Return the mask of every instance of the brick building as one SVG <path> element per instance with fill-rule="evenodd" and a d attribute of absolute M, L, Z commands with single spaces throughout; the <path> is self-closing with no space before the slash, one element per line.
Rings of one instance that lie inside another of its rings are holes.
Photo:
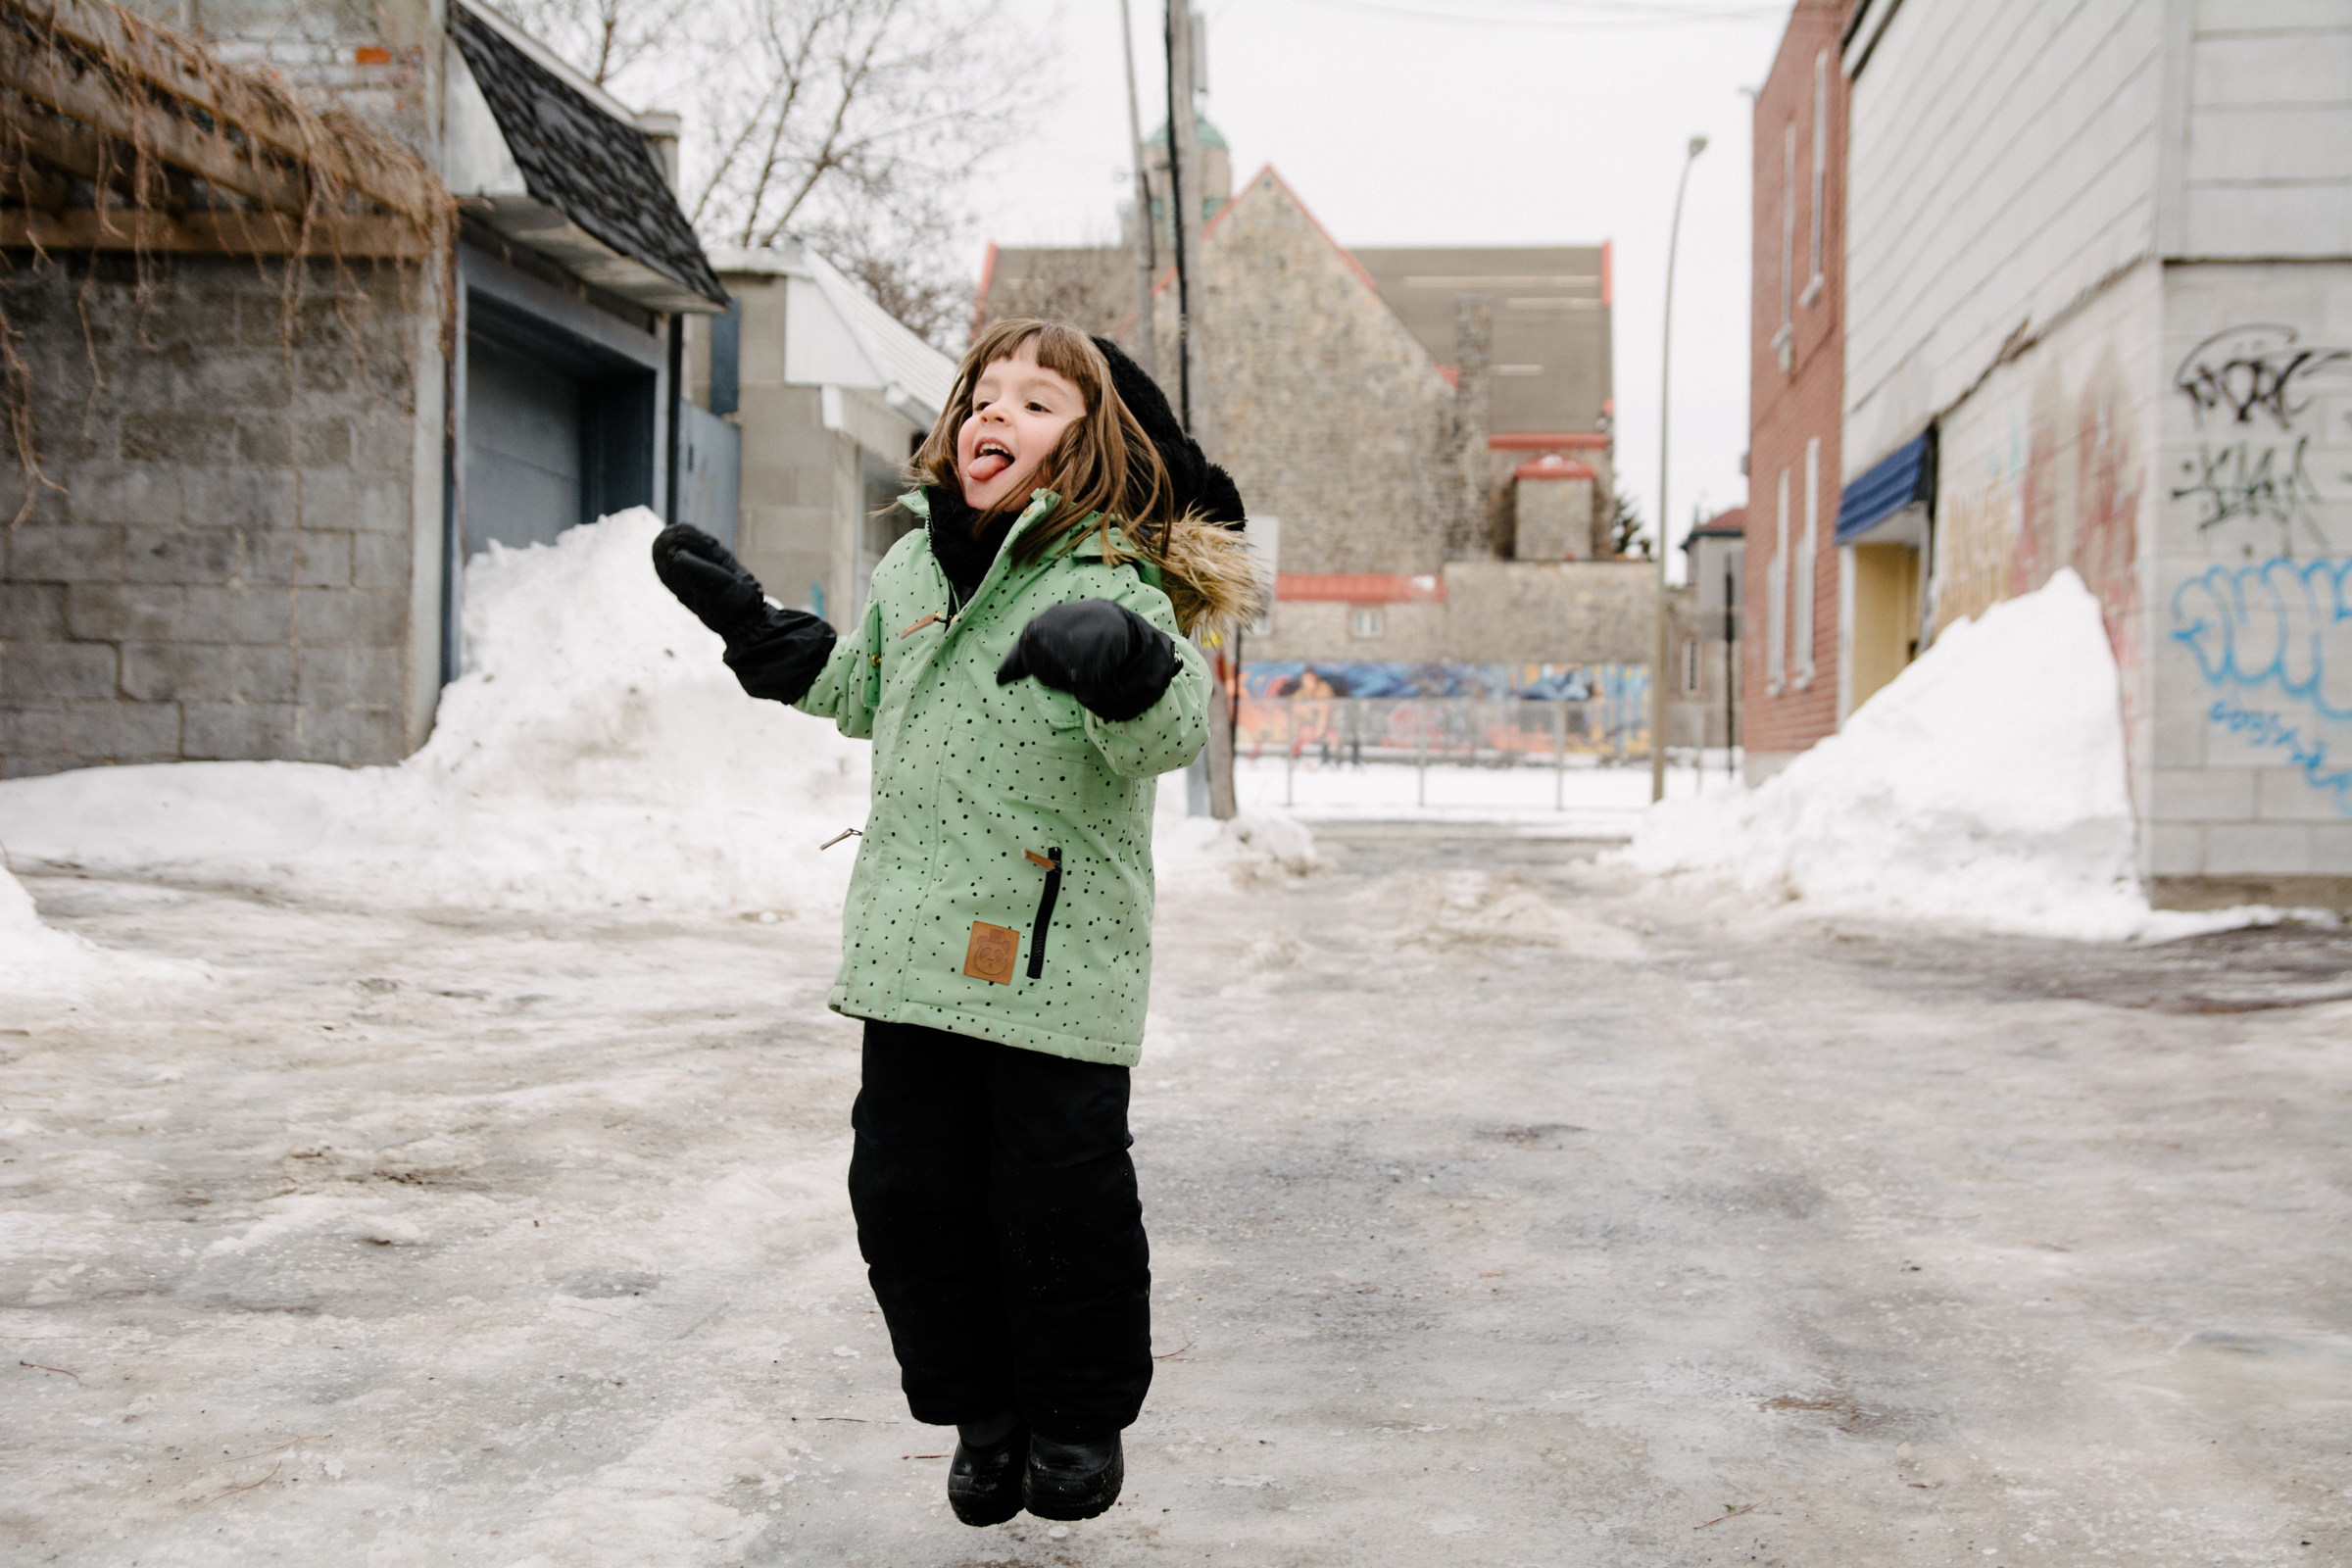
<path fill-rule="evenodd" d="M 1843 712 L 1859 700 L 1839 682 L 1838 560 L 1834 540 L 1839 500 L 1844 376 L 1844 216 L 1846 79 L 1838 62 L 1846 0 L 1798 0 L 1754 109 L 1751 297 L 1749 503 L 1745 510 L 1740 723 L 1748 781 L 1757 784 L 1838 726 Z"/>

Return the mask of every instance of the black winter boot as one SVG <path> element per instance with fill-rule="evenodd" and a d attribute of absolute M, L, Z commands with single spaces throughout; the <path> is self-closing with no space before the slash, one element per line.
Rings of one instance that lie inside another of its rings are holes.
<path fill-rule="evenodd" d="M 949 1471 L 948 1494 L 952 1509 L 960 1521 L 975 1528 L 1002 1524 L 1019 1513 L 1023 1505 L 1023 1483 L 1031 1440 L 1026 1424 L 1015 1415 L 999 1435 L 985 1431 L 998 1423 L 987 1423 L 973 1430 L 994 1440 L 974 1442 L 962 1437 L 963 1427 Z"/>
<path fill-rule="evenodd" d="M 1085 1520 L 1102 1514 L 1116 1502 L 1123 1483 L 1123 1450 L 1118 1433 L 1105 1438 L 1079 1442 L 1064 1442 L 1040 1436 L 1031 1436 L 1023 1491 L 1028 1511 L 1041 1518 L 1063 1521 Z"/>

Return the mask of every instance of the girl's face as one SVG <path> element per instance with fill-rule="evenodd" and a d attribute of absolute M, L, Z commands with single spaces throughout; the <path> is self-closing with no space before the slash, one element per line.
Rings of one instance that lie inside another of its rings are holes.
<path fill-rule="evenodd" d="M 971 411 L 957 432 L 956 465 L 963 499 L 976 511 L 986 511 L 1029 490 L 1028 481 L 1067 428 L 1085 413 L 1085 401 L 1078 387 L 1062 374 L 1037 364 L 1034 343 L 1027 343 L 1012 357 L 988 363 L 974 385 Z"/>

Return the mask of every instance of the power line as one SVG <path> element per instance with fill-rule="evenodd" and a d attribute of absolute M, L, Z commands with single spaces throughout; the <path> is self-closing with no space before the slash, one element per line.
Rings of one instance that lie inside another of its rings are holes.
<path fill-rule="evenodd" d="M 1645 5 L 1634 0 L 1520 0 L 1526 4 L 1539 5 L 1553 15 L 1494 16 L 1396 3 L 1392 0 L 1309 0 L 1314 3 L 1399 20 L 1491 29 L 1536 29 L 1551 31 L 1614 32 L 1694 24 L 1779 21 L 1788 17 L 1788 5 L 1712 5 L 1702 9 Z"/>

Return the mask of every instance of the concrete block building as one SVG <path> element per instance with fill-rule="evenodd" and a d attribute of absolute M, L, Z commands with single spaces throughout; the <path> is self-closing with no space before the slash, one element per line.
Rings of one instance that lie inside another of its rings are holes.
<path fill-rule="evenodd" d="M 741 445 L 739 501 L 720 531 L 772 594 L 847 627 L 862 612 L 871 573 L 890 545 L 916 521 L 894 502 L 905 489 L 904 466 L 936 420 L 953 388 L 956 364 L 890 316 L 821 257 L 794 240 L 769 249 L 719 251 L 712 260 L 733 302 L 729 313 L 689 322 L 685 381 L 689 405 L 707 409 Z"/>
<path fill-rule="evenodd" d="M 0 491 L 13 514 L 0 560 L 0 777 L 106 763 L 210 759 L 389 763 L 422 743 L 456 660 L 463 560 L 492 542 L 528 543 L 628 504 L 671 507 L 688 497 L 671 472 L 686 451 L 673 368 L 681 315 L 724 309 L 724 297 L 671 193 L 662 150 L 675 121 L 639 119 L 497 17 L 457 4 L 196 3 L 146 8 L 188 32 L 173 34 L 123 12 L 56 0 L 53 32 L 15 27 L 0 36 L 1 110 L 24 168 L 0 196 L 0 292 L 23 358 L 20 439 L 0 456 Z"/>
<path fill-rule="evenodd" d="M 1747 661 L 1749 744 L 1785 754 L 1835 722 L 1936 630 L 2072 567 L 2098 597 L 2117 661 L 2142 878 L 2160 904 L 2198 906 L 2251 901 L 2352 908 L 2352 6 L 2238 0 L 2110 0 L 1986 15 L 1964 0 L 1867 0 L 1848 6 L 1800 4 L 1758 112 L 1758 337 L 1794 284 L 1788 367 L 1761 343 L 1748 549 L 1749 604 L 1788 628 Z M 1807 351 L 1827 357 L 1842 330 L 1838 418 L 1825 421 Z M 1775 551 L 1781 470 L 1813 564 Z M 1783 257 L 1805 255 L 1812 230 L 1824 232 L 1821 293 Z M 1807 134 L 1827 120 L 1826 155 L 1806 159 Z M 1811 637 L 1796 636 L 1797 606 L 1810 604 Z M 1804 203 L 1824 191 L 1817 225 Z"/>

